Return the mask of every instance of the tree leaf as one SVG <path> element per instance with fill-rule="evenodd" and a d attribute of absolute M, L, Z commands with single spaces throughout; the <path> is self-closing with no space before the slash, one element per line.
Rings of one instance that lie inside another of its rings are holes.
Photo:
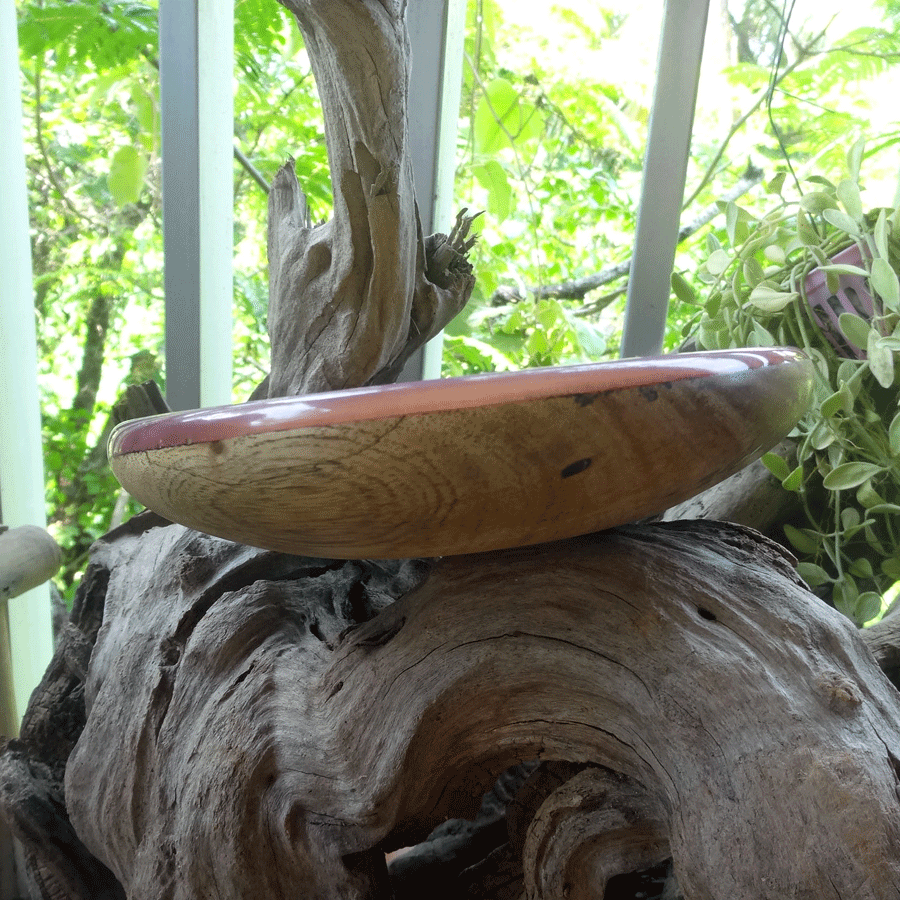
<path fill-rule="evenodd" d="M 830 263 L 818 267 L 827 274 L 844 275 L 851 275 L 865 277 L 869 277 L 869 272 L 861 267 L 850 264 L 838 263 Z"/>
<path fill-rule="evenodd" d="M 849 573 L 845 572 L 841 580 L 834 583 L 835 592 L 834 596 L 836 600 L 840 598 L 845 605 L 849 606 L 850 611 L 844 613 L 850 617 L 855 609 L 856 600 L 859 596 L 859 591 L 854 578 Z"/>
<path fill-rule="evenodd" d="M 826 221 L 843 232 L 851 236 L 856 237 L 860 237 L 860 232 L 858 224 L 849 216 L 845 213 L 835 208 L 833 209 L 825 209 L 822 214 Z"/>
<path fill-rule="evenodd" d="M 717 249 L 711 254 L 706 263 L 706 267 L 709 272 L 714 275 L 721 275 L 727 268 L 731 261 L 729 254 L 724 249 Z"/>
<path fill-rule="evenodd" d="M 823 401 L 820 407 L 820 413 L 825 419 L 833 417 L 836 413 L 844 408 L 844 402 L 845 398 L 843 392 L 839 391 L 832 394 Z"/>
<path fill-rule="evenodd" d="M 893 352 L 885 343 L 875 329 L 871 329 L 867 345 L 867 357 L 869 367 L 874 377 L 883 388 L 889 388 L 893 384 L 895 372 Z"/>
<path fill-rule="evenodd" d="M 847 150 L 847 167 L 851 177 L 857 184 L 859 180 L 862 160 L 865 143 L 865 138 L 860 138 Z"/>
<path fill-rule="evenodd" d="M 606 351 L 608 346 L 606 336 L 598 326 L 580 317 L 573 317 L 572 322 L 579 344 L 585 356 L 591 359 L 599 359 Z"/>
<path fill-rule="evenodd" d="M 845 179 L 838 185 L 837 192 L 838 199 L 840 200 L 848 214 L 855 222 L 861 222 L 863 215 L 863 208 L 859 188 L 855 180 L 851 179 Z"/>
<path fill-rule="evenodd" d="M 883 470 L 881 466 L 875 464 L 855 461 L 851 461 L 840 465 L 830 471 L 823 480 L 824 487 L 829 490 L 843 490 L 859 486 Z"/>
<path fill-rule="evenodd" d="M 757 340 L 757 346 L 765 347 L 773 345 L 777 343 L 773 335 L 757 321 L 754 320 L 753 325 L 753 333 Z"/>
<path fill-rule="evenodd" d="M 790 473 L 790 469 L 786 460 L 774 453 L 768 452 L 761 457 L 761 461 L 770 472 L 777 478 L 782 481 L 788 477 Z"/>
<path fill-rule="evenodd" d="M 743 262 L 743 274 L 745 282 L 753 289 L 764 280 L 765 275 L 761 265 L 755 258 L 751 257 Z"/>
<path fill-rule="evenodd" d="M 674 294 L 681 303 L 692 305 L 697 305 L 697 297 L 693 287 L 680 273 L 673 272 L 671 279 L 671 286 Z"/>
<path fill-rule="evenodd" d="M 880 503 L 872 506 L 867 509 L 867 513 L 874 515 L 881 514 L 897 515 L 900 511 L 900 505 L 889 503 Z"/>
<path fill-rule="evenodd" d="M 783 171 L 779 172 L 768 181 L 765 186 L 767 191 L 772 194 L 780 194 L 786 178 L 787 173 Z"/>
<path fill-rule="evenodd" d="M 889 445 L 892 453 L 896 456 L 900 456 L 900 411 L 893 418 L 888 430 L 889 438 Z"/>
<path fill-rule="evenodd" d="M 870 482 L 864 482 L 858 489 L 856 495 L 857 500 L 864 509 L 868 510 L 885 503 L 884 499 L 873 489 Z"/>
<path fill-rule="evenodd" d="M 878 256 L 884 259 L 889 259 L 888 242 L 888 231 L 886 210 L 882 208 L 880 211 L 873 230 L 873 236 Z"/>
<path fill-rule="evenodd" d="M 789 524 L 785 524 L 782 526 L 786 536 L 792 545 L 801 553 L 814 554 L 818 552 L 819 546 L 821 540 L 820 536 L 812 532 L 808 529 L 799 529 Z"/>
<path fill-rule="evenodd" d="M 773 243 L 764 248 L 764 256 L 770 261 L 780 266 L 784 264 L 786 259 L 786 253 L 784 247 L 777 243 Z"/>
<path fill-rule="evenodd" d="M 798 465 L 782 482 L 783 489 L 793 492 L 798 492 L 802 486 L 804 470 L 802 465 Z"/>
<path fill-rule="evenodd" d="M 842 313 L 839 317 L 839 322 L 840 328 L 845 337 L 855 346 L 864 350 L 867 346 L 869 335 L 872 329 L 870 323 L 854 313 Z"/>
<path fill-rule="evenodd" d="M 810 440 L 813 446 L 817 451 L 821 451 L 832 445 L 836 439 L 835 431 L 827 420 L 819 421 L 810 434 Z"/>
<path fill-rule="evenodd" d="M 490 155 L 502 149 L 538 137 L 543 127 L 543 117 L 535 105 L 521 96 L 511 82 L 504 78 L 495 78 L 487 86 L 477 106 L 473 124 L 476 147 L 479 152 Z"/>
<path fill-rule="evenodd" d="M 148 159 L 146 155 L 138 151 L 134 146 L 127 145 L 117 149 L 110 160 L 110 165 L 107 181 L 108 187 L 114 199 L 119 206 L 135 203 L 139 199 L 148 165 Z"/>
<path fill-rule="evenodd" d="M 488 212 L 497 224 L 501 223 L 509 216 L 512 209 L 513 192 L 506 173 L 502 165 L 496 160 L 491 159 L 479 166 L 473 168 L 473 174 L 480 184 L 487 190 L 488 198 Z"/>
<path fill-rule="evenodd" d="M 878 618 L 882 612 L 883 604 L 881 594 L 869 591 L 861 593 L 856 603 L 855 621 L 863 625 L 869 624 L 874 620 Z"/>
<path fill-rule="evenodd" d="M 833 195 L 829 193 L 820 191 L 815 191 L 804 194 L 799 201 L 801 209 L 814 214 L 822 213 L 828 209 L 837 210 L 838 206 L 836 201 Z"/>
<path fill-rule="evenodd" d="M 848 532 L 858 530 L 861 522 L 861 517 L 859 511 L 853 507 L 845 507 L 841 512 L 841 524 L 844 530 Z"/>
<path fill-rule="evenodd" d="M 876 257 L 872 262 L 872 270 L 869 283 L 888 308 L 900 312 L 900 282 L 897 275 L 886 258 Z"/>
<path fill-rule="evenodd" d="M 797 229 L 798 237 L 803 245 L 808 248 L 816 249 L 821 240 L 820 236 L 810 223 L 807 217 L 802 217 L 798 212 L 798 220 Z"/>
<path fill-rule="evenodd" d="M 769 313 L 779 312 L 797 299 L 799 294 L 795 292 L 785 292 L 762 283 L 753 289 L 748 299 L 750 303 L 759 309 Z"/>
<path fill-rule="evenodd" d="M 728 201 L 725 211 L 726 215 L 726 229 L 731 245 L 735 246 L 737 242 L 735 230 L 739 219 L 740 209 L 734 201 Z"/>
<path fill-rule="evenodd" d="M 809 587 L 814 588 L 832 581 L 832 579 L 823 568 L 813 563 L 807 562 L 799 562 L 796 567 L 798 575 L 804 580 Z"/>

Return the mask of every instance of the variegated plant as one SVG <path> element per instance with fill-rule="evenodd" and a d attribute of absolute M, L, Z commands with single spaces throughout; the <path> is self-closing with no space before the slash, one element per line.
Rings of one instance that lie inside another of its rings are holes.
<path fill-rule="evenodd" d="M 858 187 L 864 144 L 860 141 L 848 151 L 848 177 L 836 186 L 822 178 L 809 178 L 809 190 L 793 202 L 782 197 L 783 175 L 769 187 L 781 198 L 773 211 L 759 219 L 731 202 L 726 209 L 728 243 L 710 240 L 710 254 L 699 277 L 706 287 L 703 298 L 680 275 L 673 276 L 673 290 L 683 300 L 703 307 L 687 330 L 701 349 L 780 344 L 800 346 L 815 360 L 817 372 L 816 401 L 791 435 L 797 452 L 789 458 L 769 453 L 762 459 L 786 490 L 797 492 L 807 520 L 801 528 L 785 524 L 785 534 L 801 556 L 800 572 L 811 586 L 830 596 L 837 607 L 860 625 L 881 614 L 884 594 L 900 579 L 900 283 L 900 191 L 893 207 L 864 211 Z M 845 304 L 830 334 L 810 305 L 807 279 L 814 269 L 824 272 L 831 295 L 841 292 L 841 279 L 855 278 L 871 295 L 871 308 L 850 312 Z M 834 256 L 854 245 L 859 248 L 856 264 L 834 261 Z"/>

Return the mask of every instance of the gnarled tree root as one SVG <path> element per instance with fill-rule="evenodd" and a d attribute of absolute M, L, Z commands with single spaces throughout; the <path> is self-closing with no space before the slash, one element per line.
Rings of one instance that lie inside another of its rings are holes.
<path fill-rule="evenodd" d="M 523 887 L 528 897 L 597 896 L 615 872 L 671 857 L 687 898 L 889 898 L 900 892 L 900 803 L 898 799 L 898 697 L 851 624 L 807 593 L 779 548 L 747 530 L 708 522 L 628 527 L 563 543 L 423 564 L 328 564 L 248 550 L 171 526 L 111 535 L 97 550 L 94 563 L 109 570 L 106 609 L 86 681 L 87 720 L 65 770 L 66 806 L 79 838 L 135 898 L 238 898 L 391 896 L 383 851 L 418 842 L 447 817 L 471 817 L 499 772 L 524 759 L 574 762 L 573 778 L 545 797 L 526 791 L 510 821 L 511 845 L 524 849 Z"/>

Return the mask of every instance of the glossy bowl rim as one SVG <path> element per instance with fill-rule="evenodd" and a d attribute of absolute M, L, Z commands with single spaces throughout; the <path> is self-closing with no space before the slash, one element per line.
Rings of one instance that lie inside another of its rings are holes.
<path fill-rule="evenodd" d="M 790 347 L 763 347 L 667 354 L 653 357 L 639 357 L 594 363 L 479 374 L 276 398 L 164 414 L 121 422 L 111 433 L 108 449 L 110 458 L 136 453 L 300 429 L 388 419 L 567 396 L 590 395 L 713 376 L 739 376 L 756 369 L 794 363 L 811 364 L 803 352 Z"/>

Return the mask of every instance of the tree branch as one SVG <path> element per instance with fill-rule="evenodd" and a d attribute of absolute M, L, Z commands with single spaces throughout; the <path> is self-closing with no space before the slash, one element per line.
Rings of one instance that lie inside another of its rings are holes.
<path fill-rule="evenodd" d="M 291 163 L 279 169 L 269 195 L 270 331 L 273 369 L 265 386 L 253 396 L 276 396 L 394 381 L 411 353 L 438 332 L 465 304 L 474 283 L 463 242 L 453 245 L 446 265 L 435 270 L 432 253 L 437 244 L 424 241 L 415 200 L 407 121 L 410 50 L 404 21 L 405 3 L 393 0 L 281 0 L 298 20 L 308 50 L 323 107 L 334 198 L 334 219 L 314 228 Z"/>
<path fill-rule="evenodd" d="M 625 259 L 598 272 L 581 278 L 527 288 L 527 292 L 537 299 L 551 298 L 580 300 L 593 290 L 626 276 L 631 271 L 632 257 Z M 763 180 L 763 171 L 750 164 L 739 181 L 716 202 L 712 203 L 679 229 L 678 242 L 682 242 L 705 226 L 723 211 L 723 204 L 734 201 Z M 491 303 L 496 304 L 522 301 L 523 297 L 515 287 L 501 287 L 491 296 Z M 595 312 L 602 308 L 590 303 L 579 313 Z"/>

